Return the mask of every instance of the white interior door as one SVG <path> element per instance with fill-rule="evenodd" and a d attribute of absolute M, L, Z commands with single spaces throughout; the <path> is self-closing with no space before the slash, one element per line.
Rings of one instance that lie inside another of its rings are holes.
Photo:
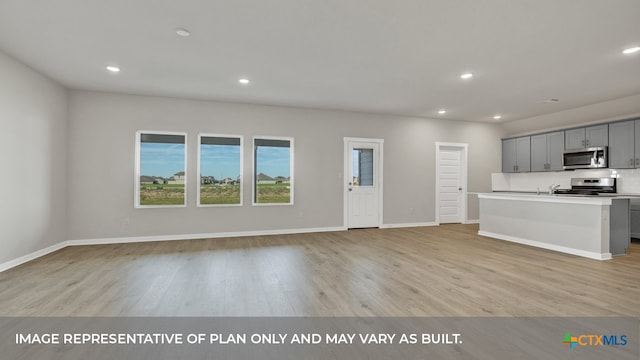
<path fill-rule="evenodd" d="M 462 149 L 453 147 L 440 147 L 438 153 L 438 202 L 439 223 L 459 223 L 463 221 L 463 210 L 462 197 L 463 193 L 462 174 Z"/>
<path fill-rule="evenodd" d="M 380 147 L 378 142 L 372 142 L 348 141 L 346 147 L 347 169 L 346 173 L 347 199 L 347 228 L 358 228 L 379 227 L 381 219 L 380 208 L 381 195 L 380 172 Z"/>

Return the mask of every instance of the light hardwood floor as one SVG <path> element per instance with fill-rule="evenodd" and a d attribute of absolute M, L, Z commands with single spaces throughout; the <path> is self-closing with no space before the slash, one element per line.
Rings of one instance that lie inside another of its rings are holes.
<path fill-rule="evenodd" d="M 370 229 L 307 234 L 69 247 L 0 274 L 0 316 L 615 316 L 640 316 L 640 244 L 632 244 L 630 255 L 607 261 L 597 261 L 477 236 L 477 225 L 445 225 L 437 227 L 391 229 Z"/>

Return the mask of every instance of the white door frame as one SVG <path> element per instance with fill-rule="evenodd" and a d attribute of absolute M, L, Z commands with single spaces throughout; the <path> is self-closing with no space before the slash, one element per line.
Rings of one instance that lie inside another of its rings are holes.
<path fill-rule="evenodd" d="M 435 221 L 437 225 L 440 225 L 439 203 L 440 199 L 439 185 L 440 181 L 440 152 L 443 147 L 454 148 L 461 150 L 461 181 L 462 192 L 461 197 L 461 223 L 466 224 L 468 221 L 467 206 L 468 188 L 468 144 L 462 143 L 436 142 L 435 145 L 436 149 L 435 154 L 436 159 L 435 162 Z"/>
<path fill-rule="evenodd" d="M 349 142 L 362 142 L 377 143 L 379 148 L 378 160 L 377 183 L 379 184 L 378 189 L 378 222 L 377 227 L 381 227 L 383 219 L 383 149 L 384 139 L 348 137 L 344 137 L 344 148 L 343 152 L 344 156 L 344 169 L 342 178 L 343 182 L 343 227 L 348 230 L 349 226 L 349 218 L 348 183 L 349 179 L 347 179 L 350 170 L 349 167 Z"/>

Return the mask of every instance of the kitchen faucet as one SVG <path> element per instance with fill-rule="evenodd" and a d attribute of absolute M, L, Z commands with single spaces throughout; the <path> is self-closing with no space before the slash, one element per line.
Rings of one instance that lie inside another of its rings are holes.
<path fill-rule="evenodd" d="M 557 189 L 561 186 L 559 185 L 551 184 L 549 187 L 549 195 L 553 195 L 556 189 Z"/>

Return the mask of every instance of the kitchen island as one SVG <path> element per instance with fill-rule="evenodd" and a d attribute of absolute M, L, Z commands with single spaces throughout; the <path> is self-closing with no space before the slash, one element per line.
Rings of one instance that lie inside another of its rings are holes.
<path fill-rule="evenodd" d="M 478 195 L 480 206 L 480 226 L 479 235 L 543 248 L 600 260 L 607 260 L 616 255 L 625 255 L 630 244 L 630 198 L 622 196 L 581 196 L 513 193 L 483 193 Z"/>

